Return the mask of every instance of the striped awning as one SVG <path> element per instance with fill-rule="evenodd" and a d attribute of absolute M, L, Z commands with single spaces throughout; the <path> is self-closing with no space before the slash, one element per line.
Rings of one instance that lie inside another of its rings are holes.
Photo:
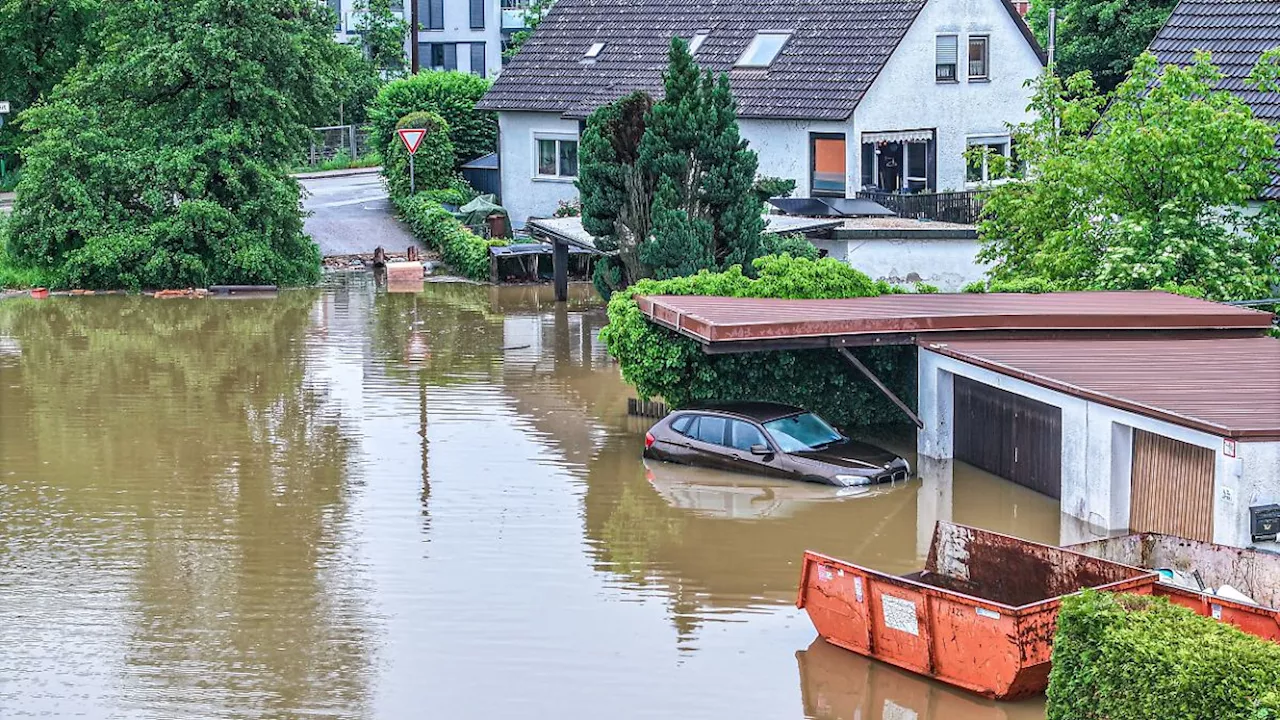
<path fill-rule="evenodd" d="M 913 130 L 874 132 L 865 132 L 861 135 L 863 143 L 896 142 L 925 142 L 934 139 L 934 129 L 918 129 Z"/>

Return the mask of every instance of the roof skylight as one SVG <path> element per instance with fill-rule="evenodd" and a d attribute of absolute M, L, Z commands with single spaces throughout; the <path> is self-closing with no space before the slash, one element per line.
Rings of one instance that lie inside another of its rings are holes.
<path fill-rule="evenodd" d="M 698 32 L 691 39 L 688 47 L 690 54 L 696 54 L 698 50 L 706 40 L 709 34 L 708 32 Z"/>
<path fill-rule="evenodd" d="M 596 42 L 591 45 L 584 55 L 584 59 L 594 59 L 598 57 L 605 47 L 605 43 L 601 42 Z"/>
<path fill-rule="evenodd" d="M 746 50 L 736 63 L 734 67 L 745 68 L 768 68 L 776 58 L 790 37 L 791 32 L 758 32 Z"/>

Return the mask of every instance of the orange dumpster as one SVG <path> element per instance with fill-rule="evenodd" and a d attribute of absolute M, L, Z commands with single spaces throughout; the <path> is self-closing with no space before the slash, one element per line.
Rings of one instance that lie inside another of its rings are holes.
<path fill-rule="evenodd" d="M 835 645 L 997 700 L 1041 694 L 1047 686 L 1052 644 L 1061 597 L 1084 588 L 1151 594 L 1157 575 L 1121 564 L 970 527 L 941 522 L 936 527 L 924 571 L 904 576 L 893 576 L 811 552 L 805 554 L 797 606 L 806 610 L 820 636 Z"/>
<path fill-rule="evenodd" d="M 1163 571 L 1152 592 L 1199 614 L 1233 625 L 1243 631 L 1268 640 L 1280 642 L 1280 611 L 1274 607 L 1280 603 L 1280 556 L 1155 533 L 1139 533 L 1069 546 L 1068 550 L 1134 566 Z M 1254 600 L 1256 605 L 1216 594 L 1226 584 Z M 1194 577 L 1204 584 L 1204 589 L 1173 584 L 1174 572 L 1185 577 Z"/>

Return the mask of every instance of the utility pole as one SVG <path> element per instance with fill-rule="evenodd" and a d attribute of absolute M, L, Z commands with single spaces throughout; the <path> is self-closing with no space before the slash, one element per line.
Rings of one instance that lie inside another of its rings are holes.
<path fill-rule="evenodd" d="M 1056 27 L 1057 13 L 1056 8 L 1049 8 L 1048 46 L 1048 66 L 1051 73 L 1054 71 L 1054 67 L 1056 51 Z"/>
<path fill-rule="evenodd" d="M 410 21 L 409 25 L 410 35 L 410 42 L 411 74 L 418 74 L 420 66 L 419 49 L 419 0 L 407 0 L 410 5 Z"/>

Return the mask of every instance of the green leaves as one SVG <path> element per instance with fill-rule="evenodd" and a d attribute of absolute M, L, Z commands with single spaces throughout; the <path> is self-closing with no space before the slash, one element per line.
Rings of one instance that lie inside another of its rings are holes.
<path fill-rule="evenodd" d="M 1171 14 L 1178 0 L 1033 0 L 1027 18 L 1042 45 L 1048 45 L 1048 8 L 1058 7 L 1056 68 L 1063 77 L 1087 70 L 1104 90 L 1115 88 L 1124 78 L 1135 58 L 1144 51 Z"/>
<path fill-rule="evenodd" d="M 458 191 L 424 192 L 396 202 L 401 216 L 416 236 L 421 239 L 431 248 L 440 252 L 444 260 L 459 274 L 470 279 L 483 281 L 489 279 L 489 247 L 507 245 L 508 241 L 501 239 L 484 239 L 471 232 L 451 213 L 440 205 L 440 200 L 459 199 L 448 196 Z"/>
<path fill-rule="evenodd" d="M 454 71 L 425 71 L 408 77 L 391 81 L 381 88 L 369 109 L 369 119 L 374 131 L 371 140 L 386 158 L 400 142 L 394 133 L 397 123 L 406 115 L 416 112 L 434 112 L 447 122 L 458 166 L 496 150 L 498 129 L 496 113 L 475 111 L 475 104 L 489 88 L 491 81 L 469 73 Z"/>
<path fill-rule="evenodd" d="M 1215 89 L 1222 76 L 1203 54 L 1190 67 L 1160 67 L 1153 55 L 1145 54 L 1137 59 L 1130 77 L 1110 95 L 1098 95 L 1086 73 L 1062 81 L 1048 73 L 1036 81 L 1033 106 L 1040 119 L 1016 130 L 1018 152 L 1033 170 L 1027 179 L 1008 182 L 989 191 L 979 229 L 983 244 L 980 258 L 993 263 L 992 278 L 999 282 L 1036 277 L 1061 289 L 1146 289 L 1169 286 L 1200 292 L 1212 299 L 1265 298 L 1280 278 L 1275 258 L 1280 238 L 1276 223 L 1240 212 L 1274 173 L 1276 127 L 1254 118 L 1246 105 L 1230 93 Z"/>

